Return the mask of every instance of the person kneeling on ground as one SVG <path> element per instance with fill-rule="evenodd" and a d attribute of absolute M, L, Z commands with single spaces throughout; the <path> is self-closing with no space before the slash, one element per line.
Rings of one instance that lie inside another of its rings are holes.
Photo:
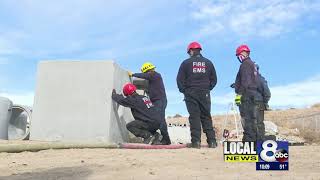
<path fill-rule="evenodd" d="M 145 144 L 152 144 L 160 142 L 160 134 L 155 131 L 160 128 L 161 117 L 156 109 L 148 97 L 140 95 L 136 93 L 136 86 L 128 82 L 123 88 L 123 93 L 126 97 L 120 94 L 117 94 L 115 89 L 113 89 L 112 94 L 112 99 L 119 104 L 123 106 L 131 108 L 132 114 L 135 120 L 127 124 L 126 126 L 129 131 L 137 137 L 143 138 Z"/>

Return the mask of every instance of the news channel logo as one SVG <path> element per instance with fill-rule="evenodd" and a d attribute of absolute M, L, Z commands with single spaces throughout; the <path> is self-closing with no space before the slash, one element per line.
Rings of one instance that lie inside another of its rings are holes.
<path fill-rule="evenodd" d="M 258 162 L 259 159 L 258 156 L 256 149 L 256 142 L 251 142 L 233 141 L 224 141 L 223 144 L 224 161 L 227 162 Z"/>
<path fill-rule="evenodd" d="M 278 141 L 268 140 L 261 142 L 257 142 L 257 153 L 259 156 L 259 160 L 256 164 L 256 170 L 289 170 L 289 143 L 286 141 Z"/>

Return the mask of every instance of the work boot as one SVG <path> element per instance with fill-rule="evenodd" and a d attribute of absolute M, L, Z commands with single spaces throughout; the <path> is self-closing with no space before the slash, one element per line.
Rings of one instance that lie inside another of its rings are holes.
<path fill-rule="evenodd" d="M 158 133 L 156 132 L 153 136 L 155 137 L 151 144 L 154 145 L 162 145 L 161 141 L 160 141 L 162 136 Z"/>
<path fill-rule="evenodd" d="M 208 143 L 208 148 L 216 148 L 217 146 L 217 142 L 215 141 L 211 142 Z"/>
<path fill-rule="evenodd" d="M 193 143 L 188 143 L 187 146 L 189 148 L 195 148 L 200 149 L 201 147 L 201 143 L 199 142 L 191 142 Z"/>
<path fill-rule="evenodd" d="M 170 145 L 171 143 L 170 137 L 168 136 L 163 136 L 163 138 L 161 140 L 161 144 L 164 145 Z"/>
<path fill-rule="evenodd" d="M 170 145 L 171 143 L 170 138 L 169 140 L 163 139 L 161 141 L 162 146 L 163 145 Z"/>
<path fill-rule="evenodd" d="M 150 136 L 146 136 L 146 139 L 145 137 L 143 143 L 145 144 L 149 144 L 149 145 L 155 140 L 155 136 L 153 135 L 148 135 Z"/>

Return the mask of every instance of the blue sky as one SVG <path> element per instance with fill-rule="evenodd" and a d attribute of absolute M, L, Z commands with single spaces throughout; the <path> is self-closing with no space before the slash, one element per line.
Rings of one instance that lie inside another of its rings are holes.
<path fill-rule="evenodd" d="M 320 2 L 315 0 L 265 0 L 258 1 L 244 0 L 235 1 L 219 0 L 178 0 L 173 2 L 167 0 L 157 1 L 139 0 L 135 1 L 123 0 L 114 1 L 96 0 L 72 0 L 66 1 L 54 0 L 0 0 L 0 95 L 10 97 L 14 102 L 31 105 L 33 101 L 37 63 L 41 60 L 59 60 L 63 59 L 82 60 L 113 59 L 124 68 L 137 72 L 144 61 L 151 61 L 157 66 L 157 70 L 163 75 L 169 99 L 168 114 L 187 114 L 182 95 L 177 90 L 175 81 L 177 72 L 181 62 L 188 57 L 186 53 L 186 47 L 190 41 L 199 41 L 203 47 L 203 55 L 213 61 L 218 75 L 218 83 L 212 94 L 212 113 L 220 113 L 226 111 L 227 104 L 233 100 L 233 93 L 229 85 L 234 81 L 239 65 L 234 55 L 235 48 L 240 44 L 247 43 L 252 51 L 252 59 L 259 63 L 263 75 L 267 78 L 272 91 L 272 98 L 270 105 L 275 108 L 296 107 L 304 107 L 320 101 L 320 52 L 319 48 L 320 34 Z"/>

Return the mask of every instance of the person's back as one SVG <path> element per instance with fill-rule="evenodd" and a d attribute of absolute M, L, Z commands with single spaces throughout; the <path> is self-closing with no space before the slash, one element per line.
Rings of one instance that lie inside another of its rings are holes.
<path fill-rule="evenodd" d="M 178 87 L 180 91 L 180 92 L 184 92 L 186 89 L 190 88 L 208 90 L 212 90 L 216 84 L 217 83 L 216 72 L 214 67 L 211 61 L 205 58 L 199 53 L 198 53 L 187 59 L 181 64 L 177 78 Z"/>
<path fill-rule="evenodd" d="M 160 122 L 160 117 L 157 112 L 154 106 L 148 97 L 141 95 L 137 94 L 133 94 L 133 95 L 126 97 L 121 96 L 123 95 L 118 95 L 118 97 L 113 97 L 115 101 L 124 106 L 127 107 L 131 108 L 131 110 L 132 114 L 135 119 L 140 120 L 146 122 Z"/>
<path fill-rule="evenodd" d="M 264 104 L 265 108 L 265 110 L 269 109 L 269 107 L 268 103 L 271 97 L 271 93 L 269 87 L 268 88 L 268 83 L 264 76 L 263 77 L 261 73 L 260 72 L 260 66 L 255 62 L 254 61 L 256 69 L 258 73 L 258 77 L 259 83 L 258 91 L 260 92 L 262 100 Z"/>
<path fill-rule="evenodd" d="M 259 91 L 261 92 L 263 98 L 264 106 L 265 104 L 265 109 L 268 109 L 269 107 L 268 103 L 271 97 L 271 93 L 266 80 L 260 73 L 259 75 L 259 79 L 261 84 L 260 87 Z"/>
<path fill-rule="evenodd" d="M 180 92 L 184 94 L 184 100 L 186 104 L 189 115 L 189 119 L 191 135 L 191 142 L 187 147 L 197 148 L 201 148 L 201 127 L 206 135 L 208 145 L 211 149 L 217 147 L 215 132 L 213 128 L 211 116 L 211 101 L 210 92 L 215 86 L 217 82 L 216 72 L 214 67 L 211 61 L 203 57 L 200 53 L 202 49 L 200 44 L 196 42 L 191 42 L 186 50 L 190 57 L 186 60 L 184 60 L 180 66 L 179 71 L 177 77 L 177 85 Z"/>
<path fill-rule="evenodd" d="M 166 93 L 163 81 L 161 74 L 155 71 L 150 71 L 152 72 L 144 73 L 136 73 L 132 74 L 132 76 L 145 79 L 148 80 L 148 94 L 150 98 L 151 101 L 154 102 L 158 100 L 165 99 L 167 99 L 166 94 Z"/>

